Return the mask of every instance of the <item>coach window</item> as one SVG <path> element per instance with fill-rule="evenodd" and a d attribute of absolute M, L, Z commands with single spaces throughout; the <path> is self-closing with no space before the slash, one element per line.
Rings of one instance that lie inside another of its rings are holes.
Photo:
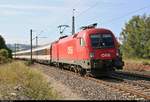
<path fill-rule="evenodd" d="M 80 44 L 83 48 L 85 46 L 85 42 L 83 38 L 80 38 Z"/>

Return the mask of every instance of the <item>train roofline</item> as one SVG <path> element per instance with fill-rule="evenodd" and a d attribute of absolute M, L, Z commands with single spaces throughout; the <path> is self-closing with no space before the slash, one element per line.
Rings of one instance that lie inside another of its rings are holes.
<path fill-rule="evenodd" d="M 34 49 L 32 50 L 33 52 L 36 51 L 41 50 L 46 48 L 50 48 L 51 44 L 51 43 L 47 44 L 46 44 L 36 48 L 32 48 Z M 27 53 L 31 51 L 30 49 L 27 50 L 19 51 L 15 53 L 15 52 L 12 54 L 18 54 Z"/>

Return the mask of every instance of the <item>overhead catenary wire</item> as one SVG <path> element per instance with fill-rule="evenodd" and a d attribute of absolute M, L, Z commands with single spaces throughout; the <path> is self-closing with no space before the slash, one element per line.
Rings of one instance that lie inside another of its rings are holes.
<path fill-rule="evenodd" d="M 124 15 L 114 18 L 103 23 L 108 23 L 109 21 L 109 23 L 123 18 L 129 15 L 137 12 L 150 7 L 150 5 L 143 7 L 133 11 L 129 12 Z"/>
<path fill-rule="evenodd" d="M 71 7 L 74 8 L 78 5 L 80 4 L 81 0 L 79 0 Z M 65 20 L 63 24 L 67 24 L 69 21 L 67 19 L 66 22 Z M 44 30 L 49 31 L 49 27 L 48 27 Z M 68 14 L 68 13 L 70 9 L 66 11 L 66 14 Z M 54 28 L 53 26 L 52 28 Z M 57 28 L 56 26 L 55 28 Z M 57 23 L 57 20 L 56 21 Z M 58 25 L 59 25 L 59 24 L 58 23 Z"/>
<path fill-rule="evenodd" d="M 76 1 L 78 2 L 72 7 L 74 8 L 78 5 L 80 4 L 81 0 Z"/>
<path fill-rule="evenodd" d="M 99 3 L 99 1 L 95 3 L 95 4 L 81 12 L 77 15 L 76 14 L 76 18 L 80 16 L 90 10 L 96 7 Z M 77 3 L 76 2 L 74 6 L 71 7 L 74 9 L 76 9 L 76 6 L 80 4 L 81 0 L 78 0 Z M 67 24 L 71 21 L 66 20 L 65 20 L 63 24 Z M 65 12 L 68 13 L 68 11 Z M 48 26 L 48 28 L 49 28 L 49 27 Z"/>
<path fill-rule="evenodd" d="M 116 21 L 120 19 L 122 19 L 122 18 L 134 13 L 142 10 L 146 8 L 150 7 L 150 5 L 148 6 L 146 6 L 133 11 L 129 12 L 124 15 L 114 18 L 103 23 L 105 23 L 110 22 L 108 23 Z M 97 3 L 93 3 L 95 4 L 86 9 L 81 12 L 74 17 L 78 18 L 90 10 L 94 8 L 98 5 L 99 5 L 99 2 L 95 2 Z M 73 7 L 73 8 L 76 7 L 76 5 L 79 5 L 80 3 L 80 0 L 79 1 L 79 2 L 76 3 Z M 65 24 L 67 24 L 71 21 L 66 20 L 64 23 Z M 75 9 L 76 9 L 77 8 L 75 8 Z"/>
<path fill-rule="evenodd" d="M 95 4 L 83 11 L 79 13 L 76 17 L 78 17 L 82 15 L 88 11 L 94 8 L 98 5 L 100 4 L 97 2 Z"/>
<path fill-rule="evenodd" d="M 150 7 L 150 5 L 143 7 L 133 11 L 129 12 L 126 14 L 122 16 L 117 17 L 107 21 L 104 23 L 108 23 L 109 21 L 109 23 L 123 18 L 129 15 L 137 12 Z M 95 4 L 83 11 L 76 16 L 76 18 L 80 16 L 90 10 L 96 7 L 99 3 L 97 1 Z"/>
<path fill-rule="evenodd" d="M 95 4 L 91 6 L 81 12 L 77 15 L 76 14 L 76 18 L 77 18 L 85 13 L 90 10 L 94 8 L 98 5 L 100 4 L 97 2 L 95 3 L 93 3 Z M 75 5 L 77 5 L 81 2 L 76 3 L 74 6 L 72 6 L 74 7 L 72 8 L 77 10 L 77 8 L 75 8 Z M 66 24 L 70 22 L 67 20 L 63 23 Z M 81 0 L 79 0 L 79 1 L 80 1 Z"/>

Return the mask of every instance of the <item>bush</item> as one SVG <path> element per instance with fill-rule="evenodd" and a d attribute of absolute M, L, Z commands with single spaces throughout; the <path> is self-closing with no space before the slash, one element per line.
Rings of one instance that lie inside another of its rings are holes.
<path fill-rule="evenodd" d="M 2 56 L 6 58 L 8 58 L 9 55 L 7 50 L 5 49 L 0 49 L 0 56 Z"/>
<path fill-rule="evenodd" d="M 143 63 L 142 61 L 143 65 L 150 65 L 150 63 L 147 61 L 143 61 Z"/>
<path fill-rule="evenodd" d="M 31 60 L 25 62 L 26 67 L 27 66 L 32 66 L 30 65 L 34 64 L 34 61 L 29 61 Z"/>
<path fill-rule="evenodd" d="M 11 61 L 9 57 L 9 54 L 7 50 L 5 49 L 0 49 L 0 64 L 6 63 Z"/>

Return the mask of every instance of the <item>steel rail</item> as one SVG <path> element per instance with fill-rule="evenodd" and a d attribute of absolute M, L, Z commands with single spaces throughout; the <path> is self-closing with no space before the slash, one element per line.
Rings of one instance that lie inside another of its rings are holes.
<path fill-rule="evenodd" d="M 150 85 L 142 83 L 136 82 L 132 80 L 133 81 L 126 79 L 125 80 L 121 74 L 113 73 L 111 73 L 110 77 L 115 78 L 121 80 L 122 80 L 127 83 L 130 83 L 135 85 L 139 85 L 148 89 L 150 88 Z"/>
<path fill-rule="evenodd" d="M 105 85 L 108 86 L 112 87 L 112 88 L 121 90 L 128 93 L 138 96 L 141 98 L 147 99 L 150 100 L 150 96 L 148 95 L 143 94 L 143 93 L 136 90 L 130 89 L 128 89 L 130 88 L 123 85 L 117 84 L 119 85 L 109 83 L 105 81 L 101 80 L 93 79 L 95 78 L 88 77 L 89 80 L 92 80 Z"/>
<path fill-rule="evenodd" d="M 138 74 L 139 73 L 128 72 L 120 71 L 116 71 L 113 73 L 120 74 L 121 74 L 128 77 L 131 76 L 129 77 L 137 78 L 145 80 L 150 81 L 150 75 Z"/>

